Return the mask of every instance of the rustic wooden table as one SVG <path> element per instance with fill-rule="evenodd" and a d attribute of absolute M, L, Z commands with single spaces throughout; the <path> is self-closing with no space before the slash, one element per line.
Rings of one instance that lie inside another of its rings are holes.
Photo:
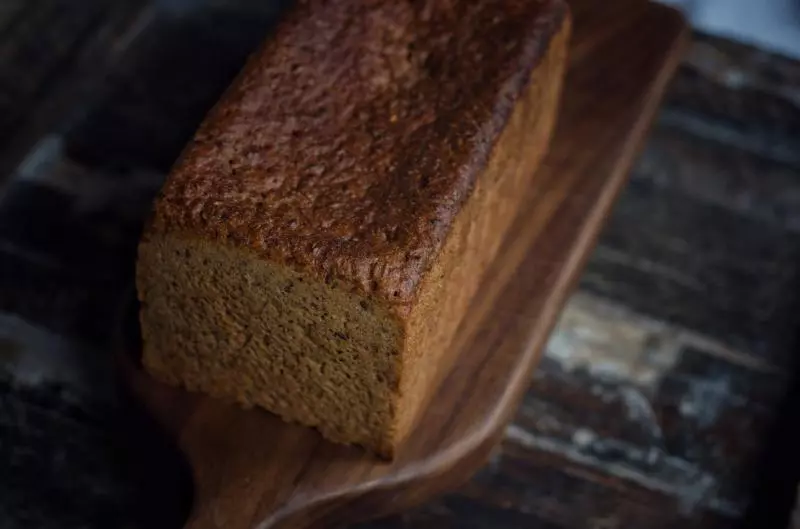
<path fill-rule="evenodd" d="M 764 500 L 783 496 L 763 480 L 762 453 L 774 451 L 771 427 L 792 379 L 800 250 L 800 66 L 788 60 L 715 39 L 697 36 L 661 111 L 651 137 L 583 275 L 579 290 L 565 309 L 516 416 L 487 466 L 468 484 L 421 507 L 363 527 L 571 528 L 732 527 L 748 515 L 750 501 L 773 513 L 788 512 L 788 506 Z M 0 7 L 0 371 L 0 527 L 179 527 L 191 500 L 189 479 L 172 445 L 159 435 L 146 414 L 110 384 L 113 313 L 128 284 L 140 221 L 166 170 L 200 119 L 274 20 L 277 3 L 242 0 L 83 0 L 5 0 Z"/>

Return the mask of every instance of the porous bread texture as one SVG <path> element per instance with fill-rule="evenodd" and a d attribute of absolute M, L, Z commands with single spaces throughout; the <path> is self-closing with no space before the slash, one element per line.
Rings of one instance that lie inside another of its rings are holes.
<path fill-rule="evenodd" d="M 391 455 L 391 442 L 386 438 L 395 414 L 393 393 L 398 389 L 402 340 L 400 321 L 379 304 L 331 284 L 321 283 L 287 267 L 266 262 L 243 250 L 200 240 L 169 235 L 154 238 L 142 245 L 138 270 L 144 345 L 144 367 L 164 381 L 244 404 L 262 406 L 286 419 L 317 427 L 330 440 L 363 444 L 384 455 Z"/>
<path fill-rule="evenodd" d="M 348 258 L 354 265 L 352 279 L 345 272 L 320 274 L 318 255 L 308 260 L 276 258 L 271 249 L 220 235 L 220 229 L 186 221 L 178 191 L 192 186 L 192 176 L 185 158 L 157 204 L 154 218 L 140 246 L 137 276 L 144 344 L 143 361 L 148 371 L 163 381 L 251 406 L 261 406 L 289 420 L 315 427 L 329 440 L 359 444 L 388 459 L 394 456 L 412 429 L 441 375 L 453 361 L 448 351 L 475 294 L 525 196 L 531 178 L 546 151 L 557 110 L 569 31 L 569 19 L 561 10 L 550 33 L 541 33 L 541 50 L 510 111 L 464 201 L 458 205 L 441 243 L 419 238 L 413 242 L 431 253 L 430 263 L 420 273 L 411 262 L 406 277 L 401 269 L 386 277 L 397 285 L 411 285 L 411 291 L 386 289 L 383 283 L 365 289 L 357 264 L 361 254 Z M 439 181 L 461 187 L 459 174 Z M 373 185 L 380 186 L 381 175 L 373 175 Z M 214 199 L 224 204 L 225 195 Z M 547 3 L 564 7 L 556 0 Z"/>

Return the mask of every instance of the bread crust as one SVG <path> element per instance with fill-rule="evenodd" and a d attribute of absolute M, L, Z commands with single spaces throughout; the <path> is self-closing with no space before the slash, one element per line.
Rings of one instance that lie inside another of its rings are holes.
<path fill-rule="evenodd" d="M 472 300 L 525 196 L 531 178 L 545 154 L 556 117 L 570 25 L 564 0 L 312 0 L 299 3 L 268 42 L 252 58 L 204 123 L 175 166 L 160 195 L 141 245 L 137 281 L 142 307 L 145 367 L 163 381 L 273 411 L 287 420 L 314 426 L 333 441 L 360 444 L 391 459 L 410 433 L 439 378 L 452 363 L 452 344 Z"/>
<path fill-rule="evenodd" d="M 422 279 L 431 266 L 486 163 L 516 103 L 568 12 L 563 0 L 432 0 L 424 1 L 315 0 L 298 3 L 276 32 L 252 58 L 202 126 L 175 166 L 155 206 L 149 232 L 177 232 L 250 249 L 265 259 L 291 266 L 321 280 L 337 280 L 393 306 L 399 315 L 409 314 Z"/>

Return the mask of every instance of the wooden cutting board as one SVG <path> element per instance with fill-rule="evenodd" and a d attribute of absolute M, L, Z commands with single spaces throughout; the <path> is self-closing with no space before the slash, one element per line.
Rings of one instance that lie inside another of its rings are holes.
<path fill-rule="evenodd" d="M 493 446 L 498 442 L 527 385 L 549 333 L 616 198 L 680 56 L 687 32 L 682 16 L 671 9 L 641 0 L 572 0 L 574 34 L 561 114 L 551 150 L 540 170 L 533 177 L 526 205 L 508 234 L 492 272 L 472 306 L 463 331 L 473 338 L 458 346 L 456 366 L 446 376 L 412 437 L 394 462 L 383 463 L 359 449 L 329 444 L 311 429 L 284 423 L 264 411 L 240 409 L 216 400 L 172 389 L 155 382 L 136 366 L 139 349 L 135 306 L 132 302 L 126 316 L 125 374 L 134 390 L 178 444 L 193 470 L 195 487 L 194 505 L 185 527 L 195 529 L 228 529 L 333 527 L 406 509 L 463 482 L 485 462 Z"/>

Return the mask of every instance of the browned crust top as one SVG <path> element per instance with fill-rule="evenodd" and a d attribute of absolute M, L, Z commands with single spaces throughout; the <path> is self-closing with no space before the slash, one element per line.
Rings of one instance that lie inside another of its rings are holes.
<path fill-rule="evenodd" d="M 392 303 L 410 304 L 420 280 L 440 249 L 449 228 L 482 169 L 530 75 L 566 16 L 564 0 L 312 0 L 299 3 L 285 18 L 272 38 L 256 53 L 208 117 L 175 166 L 155 206 L 149 233 L 177 233 L 215 240 L 254 250 L 261 257 L 287 264 L 325 280 L 335 278 Z"/>

